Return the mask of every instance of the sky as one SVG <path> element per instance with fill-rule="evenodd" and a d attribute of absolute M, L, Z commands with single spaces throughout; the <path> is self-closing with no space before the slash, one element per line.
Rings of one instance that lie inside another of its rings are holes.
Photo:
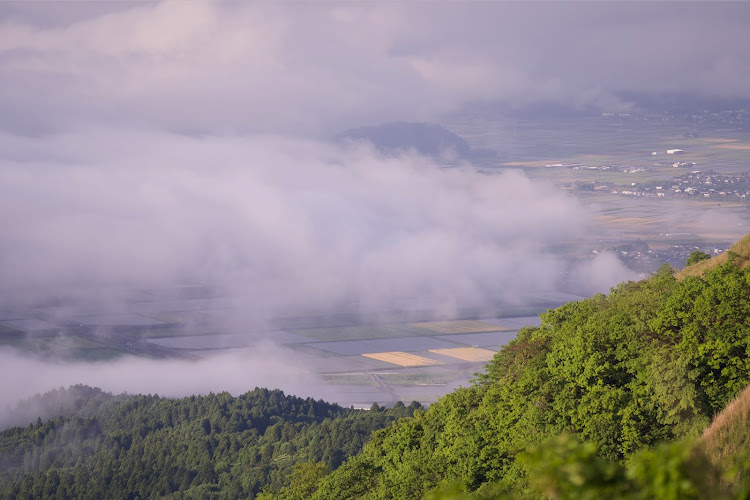
<path fill-rule="evenodd" d="M 750 99 L 750 3 L 742 2 L 352 2 L 0 2 L 0 278 L 4 308 L 33 303 L 52 295 L 71 295 L 96 304 L 116 300 L 101 290 L 203 282 L 249 300 L 252 322 L 291 308 L 328 307 L 354 302 L 365 312 L 395 306 L 429 307 L 448 313 L 463 304 L 487 305 L 496 300 L 513 300 L 528 290 L 556 288 L 566 264 L 550 249 L 586 236 L 590 215 L 575 198 L 513 170 L 491 177 L 468 168 L 440 169 L 432 160 L 409 153 L 390 158 L 365 145 L 335 145 L 329 139 L 343 129 L 400 120 L 430 122 L 469 103 L 489 102 L 520 106 L 542 102 L 607 111 L 629 111 L 635 104 L 620 97 L 622 91 L 688 93 Z M 586 290 L 599 291 L 633 275 L 612 255 L 604 255 L 574 270 Z"/>
<path fill-rule="evenodd" d="M 0 128 L 10 133 L 38 135 L 102 125 L 201 134 L 279 133 L 321 137 L 348 127 L 394 120 L 428 120 L 467 101 L 499 100 L 517 104 L 542 100 L 617 111 L 632 104 L 617 97 L 617 91 L 697 92 L 728 97 L 750 97 L 750 48 L 746 27 L 750 6 L 747 2 L 312 2 L 4 2 L 0 7 Z"/>

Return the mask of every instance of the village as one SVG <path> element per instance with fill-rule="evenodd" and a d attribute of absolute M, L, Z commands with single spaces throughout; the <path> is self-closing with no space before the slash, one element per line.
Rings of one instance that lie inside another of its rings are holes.
<path fill-rule="evenodd" d="M 750 172 L 743 172 L 728 174 L 717 173 L 713 170 L 693 170 L 670 179 L 653 180 L 648 182 L 632 182 L 628 185 L 619 185 L 613 182 L 597 180 L 571 183 L 563 186 L 563 188 L 585 191 L 608 192 L 614 195 L 638 197 L 681 197 L 708 198 L 721 200 L 742 201 L 750 199 Z M 549 166 L 563 166 L 576 170 L 614 171 L 629 173 L 646 172 L 648 168 L 642 167 L 628 167 L 612 165 L 592 166 L 573 164 Z M 692 162 L 675 162 L 672 166 L 676 168 L 682 168 L 696 166 Z"/>
<path fill-rule="evenodd" d="M 718 174 L 713 171 L 703 172 L 699 170 L 694 170 L 666 181 L 654 181 L 647 183 L 633 183 L 628 187 L 624 189 L 613 186 L 606 186 L 612 194 L 628 196 L 672 197 L 692 197 L 720 199 L 738 201 L 746 200 L 750 195 L 750 173 L 744 172 L 730 175 Z M 594 189 L 601 190 L 600 185 L 596 185 Z"/>

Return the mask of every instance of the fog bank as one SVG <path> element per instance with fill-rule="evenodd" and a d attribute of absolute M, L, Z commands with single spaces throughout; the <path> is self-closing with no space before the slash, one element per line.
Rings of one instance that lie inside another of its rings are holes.
<path fill-rule="evenodd" d="M 228 290 L 230 296 L 243 298 L 257 314 L 270 314 L 298 307 L 355 304 L 364 312 L 386 307 L 446 307 L 513 299 L 530 290 L 555 289 L 562 263 L 548 247 L 580 237 L 588 218 L 576 199 L 547 184 L 532 181 L 516 170 L 488 176 L 469 169 L 440 169 L 422 156 L 383 157 L 368 148 L 342 149 L 322 143 L 269 137 L 227 138 L 90 132 L 43 141 L 4 136 L 5 159 L 0 160 L 0 223 L 5 230 L 0 246 L 0 278 L 5 285 L 6 301 L 39 301 L 47 297 L 77 295 L 79 300 L 105 301 L 110 287 L 167 287 L 176 283 L 197 283 Z"/>

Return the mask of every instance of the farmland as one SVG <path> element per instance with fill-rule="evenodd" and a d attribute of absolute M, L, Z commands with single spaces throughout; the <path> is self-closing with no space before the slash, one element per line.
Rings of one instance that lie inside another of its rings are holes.
<path fill-rule="evenodd" d="M 258 347 L 269 343 L 281 348 L 291 373 L 316 376 L 335 387 L 338 403 L 369 407 L 373 401 L 384 404 L 415 399 L 426 404 L 468 380 L 525 325 L 537 325 L 539 312 L 581 297 L 563 290 L 526 291 L 512 304 L 499 299 L 489 308 L 460 307 L 446 315 L 430 310 L 388 308 L 365 315 L 354 307 L 339 311 L 291 310 L 258 324 L 244 320 L 256 313 L 250 301 L 198 283 L 157 290 L 123 290 L 123 302 L 106 306 L 54 304 L 0 312 L 0 345 L 47 358 L 74 360 L 103 360 L 126 355 L 194 360 L 229 352 L 250 357 Z M 706 125 L 619 116 L 594 116 L 565 119 L 517 119 L 454 115 L 445 118 L 444 125 L 466 139 L 472 147 L 497 152 L 470 165 L 488 176 L 519 168 L 529 177 L 559 187 L 587 208 L 586 235 L 551 250 L 572 264 L 611 250 L 630 268 L 646 275 L 665 261 L 679 268 L 693 248 L 717 254 L 750 230 L 749 199 L 685 196 L 659 196 L 657 192 L 707 180 L 702 172 L 710 172 L 712 184 L 744 186 L 744 176 L 750 173 L 750 143 L 742 130 L 710 128 Z M 681 150 L 680 154 L 668 154 L 666 150 Z"/>
<path fill-rule="evenodd" d="M 698 248 L 710 253 L 720 252 L 745 234 L 750 226 L 750 198 L 745 197 L 745 176 L 750 175 L 750 145 L 746 128 L 722 119 L 737 113 L 698 113 L 689 118 L 667 113 L 633 114 L 620 115 L 613 113 L 547 117 L 511 116 L 474 110 L 445 116 L 446 127 L 467 139 L 471 147 L 495 151 L 498 156 L 475 167 L 487 175 L 499 174 L 509 169 L 520 169 L 529 177 L 553 184 L 579 199 L 591 215 L 588 237 L 559 251 L 575 261 L 606 250 L 616 250 L 629 266 L 640 272 L 652 272 L 664 261 L 680 268 L 690 251 Z M 634 257 L 617 248 L 631 241 L 643 241 L 651 250 Z M 717 177 L 722 184 L 707 185 L 705 179 L 679 181 L 695 170 Z"/>
<path fill-rule="evenodd" d="M 79 308 L 39 307 L 20 313 L 5 313 L 0 319 L 0 343 L 45 358 L 75 361 L 94 361 L 132 355 L 156 358 L 200 359 L 223 353 L 252 357 L 254 351 L 267 343 L 279 347 L 291 373 L 320 377 L 335 389 L 336 397 L 341 404 L 368 407 L 373 401 L 389 405 L 398 400 L 431 403 L 446 391 L 468 382 L 502 345 L 514 338 L 517 330 L 526 324 L 538 324 L 538 317 L 529 314 L 529 304 L 517 308 L 518 314 L 508 305 L 498 308 L 505 316 L 436 320 L 433 313 L 392 314 L 391 320 L 377 323 L 362 317 L 357 325 L 351 315 L 305 315 L 280 317 L 276 328 L 228 327 L 239 312 L 220 296 L 180 299 L 181 290 L 178 286 L 171 294 L 135 295 L 117 310 L 112 308 L 99 313 L 84 306 Z M 534 299 L 537 312 L 577 297 L 554 292 L 540 293 Z"/>

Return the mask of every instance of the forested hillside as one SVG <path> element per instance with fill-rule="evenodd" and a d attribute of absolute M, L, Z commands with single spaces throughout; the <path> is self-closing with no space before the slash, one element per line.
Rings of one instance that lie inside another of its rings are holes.
<path fill-rule="evenodd" d="M 237 397 L 224 393 L 173 400 L 152 396 L 115 396 L 83 385 L 37 397 L 20 405 L 17 413 L 26 414 L 33 408 L 55 408 L 61 416 L 0 432 L 0 497 L 9 499 L 130 498 L 253 498 L 264 488 L 278 488 L 287 483 L 294 465 L 300 462 L 317 463 L 315 470 L 324 472 L 337 467 L 349 456 L 358 452 L 372 431 L 383 428 L 398 418 L 412 415 L 418 404 L 382 409 L 375 407 L 370 411 L 347 409 L 320 401 L 287 396 L 277 390 L 257 389 Z"/>
<path fill-rule="evenodd" d="M 236 398 L 226 393 L 174 400 L 150 396 L 115 396 L 82 386 L 52 393 L 20 406 L 21 416 L 46 406 L 60 416 L 0 432 L 0 493 L 3 498 L 223 498 L 331 499 L 580 498 L 750 498 L 750 456 L 747 439 L 750 392 L 740 394 L 750 381 L 750 267 L 744 267 L 746 257 L 730 251 L 725 258 L 697 262 L 702 272 L 677 274 L 667 265 L 647 280 L 622 284 L 608 294 L 570 303 L 542 315 L 541 327 L 521 329 L 516 339 L 501 350 L 470 386 L 450 393 L 424 411 L 416 405 L 359 411 L 259 388 Z"/>
<path fill-rule="evenodd" d="M 741 488 L 747 462 L 732 462 L 732 468 L 708 466 L 702 452 L 690 444 L 750 381 L 750 269 L 737 265 L 738 258 L 730 253 L 723 263 L 706 267 L 706 274 L 675 277 L 674 270 L 666 266 L 648 280 L 618 285 L 610 294 L 570 303 L 542 315 L 541 327 L 525 329 L 497 355 L 472 386 L 452 392 L 413 419 L 400 420 L 393 428 L 378 432 L 362 452 L 316 485 L 316 498 L 421 498 L 430 491 L 476 492 L 478 497 L 497 495 L 567 497 L 557 487 L 571 470 L 581 472 L 569 482 L 571 498 L 578 498 L 589 481 L 584 471 L 599 471 L 591 476 L 609 483 L 609 494 L 647 498 L 662 491 L 658 484 L 681 485 L 671 498 L 705 497 L 706 490 L 734 495 Z M 547 486 L 533 484 L 542 477 L 554 478 Z M 606 492 L 595 485 L 593 499 Z M 659 468 L 666 463 L 675 468 L 669 472 Z M 715 478 L 725 471 L 728 475 L 720 482 Z M 688 474 L 693 468 L 701 474 Z"/>

